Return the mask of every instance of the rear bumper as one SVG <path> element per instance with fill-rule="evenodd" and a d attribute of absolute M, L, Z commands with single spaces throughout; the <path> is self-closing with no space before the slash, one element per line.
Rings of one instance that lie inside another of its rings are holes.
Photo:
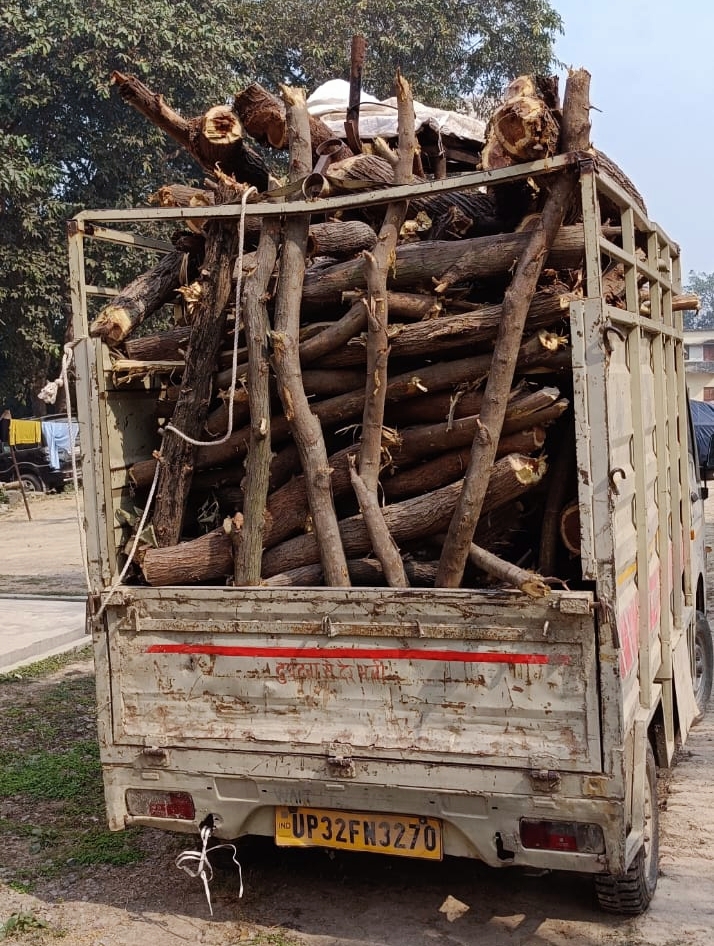
<path fill-rule="evenodd" d="M 111 829 L 119 830 L 132 824 L 197 835 L 199 825 L 209 814 L 213 816 L 216 837 L 233 839 L 246 835 L 273 836 L 276 806 L 323 808 L 338 811 L 436 818 L 443 823 L 443 854 L 478 859 L 493 867 L 525 866 L 593 873 L 624 870 L 623 803 L 613 799 L 496 791 L 460 791 L 336 781 L 307 782 L 296 778 L 244 778 L 216 773 L 202 775 L 157 769 L 139 771 L 125 766 L 105 766 L 105 792 Z M 595 854 L 527 849 L 521 844 L 519 828 L 521 818 L 573 821 L 600 825 L 605 839 L 605 852 Z M 126 792 L 128 788 L 190 793 L 195 805 L 194 821 L 129 815 L 126 805 Z M 515 773 L 489 770 L 487 780 L 497 786 L 500 773 L 511 782 Z M 529 779 L 521 773 L 521 787 L 530 785 Z"/>

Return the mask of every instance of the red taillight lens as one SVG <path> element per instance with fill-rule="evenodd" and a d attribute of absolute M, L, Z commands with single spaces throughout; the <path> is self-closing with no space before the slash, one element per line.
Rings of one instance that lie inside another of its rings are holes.
<path fill-rule="evenodd" d="M 195 808 L 193 800 L 190 794 L 185 792 L 166 792 L 150 790 L 127 789 L 125 798 L 127 809 L 130 815 L 145 817 L 186 820 L 190 821 L 194 819 L 195 813 Z"/>
<path fill-rule="evenodd" d="M 599 825 L 570 822 L 538 821 L 522 819 L 520 823 L 520 837 L 524 848 L 569 852 L 590 853 L 602 853 L 605 849 L 603 832 Z"/>

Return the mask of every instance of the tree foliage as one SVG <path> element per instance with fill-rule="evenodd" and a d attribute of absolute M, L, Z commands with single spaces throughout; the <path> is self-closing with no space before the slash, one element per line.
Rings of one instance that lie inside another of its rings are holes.
<path fill-rule="evenodd" d="M 689 311 L 684 312 L 684 329 L 691 330 L 714 329 L 714 273 L 706 273 L 690 271 L 686 288 L 688 292 L 696 293 L 700 297 L 701 305 L 699 312 Z"/>
<path fill-rule="evenodd" d="M 548 69 L 552 59 L 552 41 L 562 22 L 546 0 L 493 0 L 487 5 L 451 1 L 416 0 L 408 6 L 389 0 L 326 0 L 320 5 L 270 0 L 41 0 L 29 4 L 7 0 L 0 11 L 0 269 L 0 402 L 29 403 L 31 392 L 56 373 L 69 311 L 64 222 L 80 208 L 138 205 L 163 182 L 200 180 L 203 174 L 177 146 L 122 102 L 108 81 L 113 69 L 136 75 L 185 115 L 199 114 L 211 105 L 226 101 L 246 83 L 258 79 L 273 89 L 281 80 L 300 83 L 310 90 L 327 78 L 348 75 L 350 36 L 362 30 L 368 42 L 364 87 L 380 96 L 389 95 L 397 66 L 412 81 L 416 94 L 431 104 L 446 104 L 477 93 L 493 93 L 517 72 Z"/>
<path fill-rule="evenodd" d="M 432 105 L 451 105 L 479 94 L 496 95 L 510 79 L 521 73 L 548 71 L 553 64 L 553 39 L 562 29 L 561 18 L 546 0 L 492 0 L 487 4 L 450 0 L 415 0 L 408 4 L 395 0 L 324 0 L 319 4 L 305 4 L 299 0 L 248 0 L 257 24 L 265 23 L 266 31 L 259 63 L 267 80 L 282 76 L 311 89 L 329 78 L 348 77 L 350 41 L 354 32 L 363 34 L 368 42 L 363 86 L 381 99 L 390 96 L 397 67 L 410 80 L 415 96 Z"/>

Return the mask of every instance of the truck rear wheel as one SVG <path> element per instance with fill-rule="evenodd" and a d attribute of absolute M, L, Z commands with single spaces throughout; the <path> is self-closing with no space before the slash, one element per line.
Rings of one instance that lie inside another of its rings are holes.
<path fill-rule="evenodd" d="M 711 694 L 714 674 L 714 646 L 710 626 L 705 614 L 701 611 L 697 611 L 694 647 L 694 665 L 693 684 L 695 697 L 700 716 L 704 713 Z"/>
<path fill-rule="evenodd" d="M 643 843 L 627 871 L 624 875 L 603 874 L 595 878 L 596 894 L 600 907 L 607 912 L 629 915 L 639 915 L 646 910 L 654 895 L 658 876 L 659 832 L 655 761 L 652 749 L 648 744 L 646 762 L 646 787 L 644 803 L 644 836 Z"/>

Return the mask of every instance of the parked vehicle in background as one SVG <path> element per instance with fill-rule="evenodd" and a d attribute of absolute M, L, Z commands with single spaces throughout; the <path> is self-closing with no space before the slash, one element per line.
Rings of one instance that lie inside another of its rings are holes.
<path fill-rule="evenodd" d="M 66 483 L 73 480 L 71 456 L 69 450 L 62 446 L 48 446 L 45 442 L 36 444 L 17 444 L 14 448 L 17 466 L 24 489 L 29 492 L 62 492 Z M 18 479 L 9 442 L 5 440 L 0 440 L 0 484 L 14 482 Z M 61 430 L 69 423 L 65 415 L 31 419 L 52 424 L 55 430 Z M 74 449 L 77 463 L 81 452 L 76 437 Z"/>

